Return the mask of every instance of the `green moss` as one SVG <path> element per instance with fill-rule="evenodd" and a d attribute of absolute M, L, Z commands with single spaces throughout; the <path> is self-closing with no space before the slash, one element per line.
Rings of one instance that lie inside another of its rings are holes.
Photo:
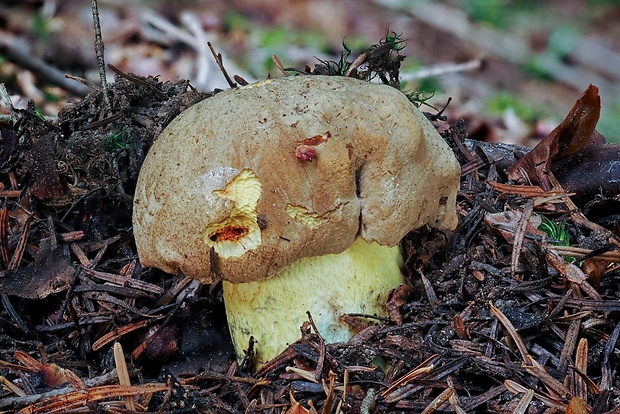
<path fill-rule="evenodd" d="M 441 84 L 438 78 L 433 77 L 429 77 L 420 80 L 417 84 L 415 89 L 419 92 L 425 94 L 430 94 L 434 95 L 438 91 L 442 90 Z"/>

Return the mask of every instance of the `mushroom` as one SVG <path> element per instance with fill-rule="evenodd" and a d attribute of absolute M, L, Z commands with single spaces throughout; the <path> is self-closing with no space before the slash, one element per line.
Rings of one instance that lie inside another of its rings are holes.
<path fill-rule="evenodd" d="M 340 318 L 345 313 L 386 315 L 385 303 L 390 291 L 404 282 L 401 272 L 403 261 L 399 243 L 407 233 L 426 225 L 441 230 L 453 230 L 457 224 L 455 205 L 461 169 L 451 150 L 424 115 L 396 88 L 343 77 L 303 76 L 272 79 L 219 93 L 185 110 L 164 130 L 150 150 L 141 169 L 135 193 L 133 221 L 136 244 L 141 263 L 172 273 L 179 272 L 208 284 L 223 279 L 223 293 L 230 330 L 239 359 L 252 335 L 256 342 L 255 364 L 262 365 L 300 337 L 299 329 L 310 312 L 319 332 L 327 342 L 347 341 L 354 333 Z"/>

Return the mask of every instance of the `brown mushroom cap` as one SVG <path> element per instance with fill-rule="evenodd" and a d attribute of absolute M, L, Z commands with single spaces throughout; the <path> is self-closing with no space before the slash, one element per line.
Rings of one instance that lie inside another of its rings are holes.
<path fill-rule="evenodd" d="M 425 225 L 440 229 L 453 229 L 457 223 L 455 204 L 460 168 L 450 149 L 421 112 L 397 89 L 344 77 L 300 76 L 267 81 L 222 92 L 191 107 L 176 118 L 162 133 L 151 149 L 141 169 L 135 194 L 133 223 L 137 247 L 143 265 L 157 267 L 171 273 L 178 271 L 207 283 L 222 279 L 237 283 L 267 278 L 303 257 L 339 253 L 348 248 L 359 234 L 366 241 L 394 247 L 410 231 Z"/>

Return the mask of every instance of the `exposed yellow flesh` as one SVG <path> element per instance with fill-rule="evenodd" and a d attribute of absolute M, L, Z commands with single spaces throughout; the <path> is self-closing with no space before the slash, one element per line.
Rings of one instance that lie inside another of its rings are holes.
<path fill-rule="evenodd" d="M 254 172 L 248 169 L 244 169 L 227 184 L 225 189 L 213 191 L 218 197 L 229 200 L 234 203 L 228 218 L 218 223 L 210 223 L 204 231 L 204 240 L 207 245 L 214 248 L 215 252 L 222 258 L 237 257 L 261 245 L 261 231 L 258 224 L 256 207 L 262 192 L 262 184 Z"/>

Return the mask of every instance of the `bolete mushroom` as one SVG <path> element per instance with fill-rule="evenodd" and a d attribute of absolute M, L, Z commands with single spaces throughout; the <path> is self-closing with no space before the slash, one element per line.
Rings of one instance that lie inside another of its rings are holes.
<path fill-rule="evenodd" d="M 157 267 L 171 273 L 182 272 L 207 284 L 223 279 L 224 297 L 231 334 L 239 358 L 251 335 L 256 339 L 256 364 L 263 364 L 301 336 L 299 329 L 310 311 L 321 335 L 329 342 L 344 341 L 351 337 L 350 329 L 339 317 L 345 313 L 386 314 L 384 307 L 389 291 L 402 283 L 400 241 L 408 232 L 426 225 L 448 231 L 456 226 L 455 198 L 459 184 L 460 167 L 452 152 L 424 115 L 398 89 L 345 77 L 301 76 L 269 80 L 221 92 L 185 110 L 165 129 L 150 150 L 141 169 L 135 193 L 133 224 L 137 249 L 142 265 Z"/>

